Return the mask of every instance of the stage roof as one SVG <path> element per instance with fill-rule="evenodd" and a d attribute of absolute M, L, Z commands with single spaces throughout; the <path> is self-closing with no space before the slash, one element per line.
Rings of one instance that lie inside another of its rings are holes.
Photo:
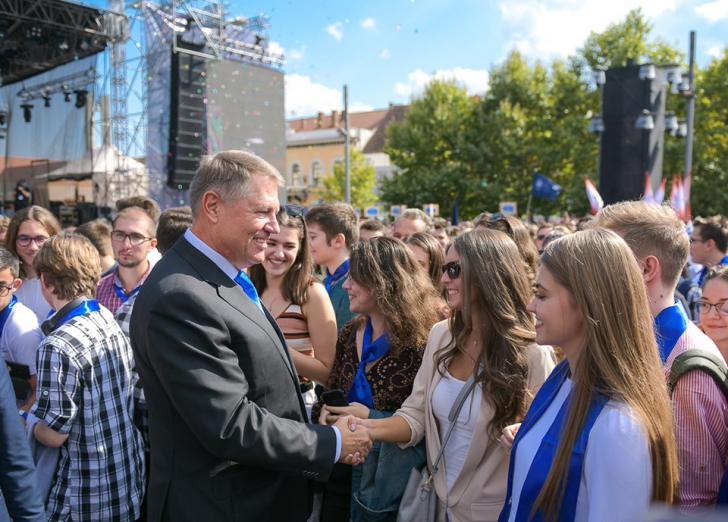
<path fill-rule="evenodd" d="M 123 38 L 128 21 L 125 15 L 111 13 L 102 9 L 60 0 L 0 0 L 0 66 L 2 84 L 7 85 L 24 80 L 40 73 L 71 61 L 101 52 L 106 48 L 106 44 L 116 36 Z"/>

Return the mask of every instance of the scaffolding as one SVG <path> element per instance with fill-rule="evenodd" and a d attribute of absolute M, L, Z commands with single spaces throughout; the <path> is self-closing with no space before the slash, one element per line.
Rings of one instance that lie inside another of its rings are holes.
<path fill-rule="evenodd" d="M 95 108 L 94 134 L 115 147 L 115 163 L 109 186 L 113 187 L 106 205 L 111 206 L 115 200 L 137 193 L 135 181 L 128 178 L 128 158 L 141 158 L 147 156 L 148 106 L 148 84 L 156 71 L 149 70 L 148 51 L 144 23 L 144 9 L 153 9 L 164 13 L 170 28 L 175 31 L 197 34 L 204 44 L 201 51 L 178 47 L 178 37 L 172 38 L 172 51 L 193 54 L 212 59 L 233 58 L 258 62 L 268 67 L 281 67 L 285 64 L 283 55 L 271 52 L 265 44 L 268 38 L 269 18 L 262 15 L 251 18 L 230 18 L 223 2 L 212 0 L 150 0 L 127 4 L 122 0 L 109 0 L 106 18 L 106 29 L 110 35 L 103 82 L 98 87 L 99 94 Z M 237 35 L 255 33 L 255 44 L 246 43 Z M 149 185 L 152 190 L 155 184 L 150 178 Z"/>

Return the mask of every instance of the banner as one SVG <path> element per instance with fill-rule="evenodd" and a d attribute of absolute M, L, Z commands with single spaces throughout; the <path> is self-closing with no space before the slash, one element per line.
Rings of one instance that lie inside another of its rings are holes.
<path fill-rule="evenodd" d="M 587 178 L 585 178 L 585 182 L 587 195 L 591 205 L 592 212 L 595 216 L 601 208 L 603 208 L 604 204 L 603 200 L 594 184 Z"/>
<path fill-rule="evenodd" d="M 535 172 L 533 181 L 531 195 L 550 199 L 554 199 L 561 193 L 561 187 L 557 184 L 539 172 Z"/>

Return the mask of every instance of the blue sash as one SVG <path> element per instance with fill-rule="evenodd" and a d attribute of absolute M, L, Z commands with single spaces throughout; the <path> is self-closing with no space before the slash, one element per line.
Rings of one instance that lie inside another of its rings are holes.
<path fill-rule="evenodd" d="M 708 269 L 709 268 L 705 267 L 701 270 L 700 275 L 697 284 L 702 288 L 705 276 L 707 275 Z M 721 260 L 716 266 L 728 264 L 728 254 L 721 259 Z"/>
<path fill-rule="evenodd" d="M 654 321 L 654 330 L 663 366 L 678 340 L 685 332 L 687 328 L 689 320 L 682 306 L 676 303 L 660 312 Z"/>
<path fill-rule="evenodd" d="M 546 519 L 539 509 L 531 519 L 533 507 L 550 471 L 561 437 L 561 433 L 571 409 L 571 393 L 560 409 L 558 414 L 544 437 L 531 465 L 522 489 L 515 518 L 516 522 L 542 522 Z M 509 519 L 512 500 L 512 490 L 513 474 L 518 444 L 547 409 L 557 394 L 569 374 L 568 362 L 564 360 L 554 370 L 538 392 L 521 425 L 514 440 L 511 452 L 506 500 L 504 508 L 499 517 L 499 522 L 505 522 Z M 586 449 L 590 432 L 598 416 L 608 401 L 606 397 L 596 393 L 583 426 L 574 446 L 563 500 L 559 511 L 558 522 L 573 522 L 575 518 L 576 508 Z"/>
<path fill-rule="evenodd" d="M 373 408 L 373 401 L 371 388 L 366 378 L 365 368 L 367 363 L 376 360 L 389 351 L 390 347 L 390 341 L 388 333 L 385 333 L 372 342 L 373 326 L 372 328 L 371 318 L 368 318 L 364 332 L 362 354 L 352 386 L 347 395 L 348 402 L 358 402 L 370 408 Z"/>
<path fill-rule="evenodd" d="M 6 323 L 13 308 L 17 302 L 17 297 L 13 294 L 9 303 L 6 308 L 0 311 L 0 337 L 4 329 Z"/>
<path fill-rule="evenodd" d="M 113 283 L 113 287 L 116 294 L 124 303 L 130 298 L 139 292 L 141 288 L 141 284 L 134 289 L 128 294 L 124 292 L 123 288 Z"/>
<path fill-rule="evenodd" d="M 332 285 L 347 274 L 349 270 L 349 259 L 347 259 L 337 268 L 332 275 L 329 271 L 327 267 L 326 272 L 326 277 L 324 281 L 325 286 L 327 293 L 331 292 Z"/>
<path fill-rule="evenodd" d="M 57 329 L 61 325 L 75 317 L 98 311 L 100 310 L 99 302 L 96 300 L 89 300 L 84 301 L 80 304 L 70 310 L 58 319 L 53 326 L 53 330 Z"/>

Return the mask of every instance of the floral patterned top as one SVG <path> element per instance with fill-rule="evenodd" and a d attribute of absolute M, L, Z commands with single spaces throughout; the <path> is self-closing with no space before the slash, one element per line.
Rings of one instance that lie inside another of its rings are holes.
<path fill-rule="evenodd" d="M 373 409 L 385 412 L 395 412 L 411 393 L 414 380 L 421 364 L 426 342 L 419 345 L 406 346 L 401 350 L 398 356 L 394 356 L 392 348 L 377 361 L 373 365 L 366 373 L 367 380 L 372 390 Z M 336 355 L 333 368 L 324 390 L 341 389 L 346 397 L 351 388 L 359 363 L 359 359 L 356 343 L 356 336 L 358 321 L 355 319 L 346 323 L 339 331 L 336 348 Z M 317 422 L 322 403 L 318 402 L 314 407 L 312 413 L 313 422 Z"/>

